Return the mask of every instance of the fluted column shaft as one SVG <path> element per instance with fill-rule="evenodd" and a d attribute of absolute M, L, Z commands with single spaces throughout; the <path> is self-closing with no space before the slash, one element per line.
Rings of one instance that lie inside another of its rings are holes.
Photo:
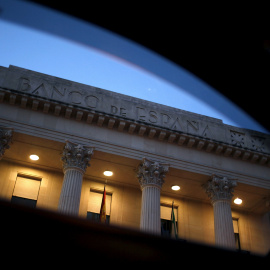
<path fill-rule="evenodd" d="M 62 158 L 63 163 L 64 179 L 59 201 L 58 206 L 58 211 L 64 213 L 74 215 L 78 215 L 79 211 L 81 192 L 83 177 L 87 167 L 90 166 L 89 162 L 91 158 L 93 152 L 93 148 L 84 146 L 67 141 L 63 151 Z"/>
<path fill-rule="evenodd" d="M 82 185 L 83 175 L 82 171 L 72 168 L 74 169 L 69 169 L 65 171 L 63 184 L 59 201 L 58 208 L 60 212 L 67 213 L 74 215 L 77 215 L 79 211 L 80 200 L 81 194 L 81 189 Z"/>
<path fill-rule="evenodd" d="M 232 218 L 230 201 L 226 200 L 221 200 L 213 202 L 214 218 L 215 237 L 215 241 L 216 245 L 224 247 L 233 248 L 235 248 L 235 240 L 233 226 Z"/>
<path fill-rule="evenodd" d="M 230 179 L 226 177 L 216 175 L 212 175 L 211 179 L 204 186 L 206 192 L 211 200 L 213 206 L 214 214 L 215 241 L 216 245 L 222 247 L 235 249 L 235 240 L 233 226 L 231 210 L 231 200 L 233 196 L 234 187 L 237 185 L 235 179 Z"/>
<path fill-rule="evenodd" d="M 157 234 L 160 234 L 161 230 L 160 213 L 160 190 L 159 188 L 150 186 L 147 186 L 142 189 L 142 202 L 141 213 L 140 228 L 145 231 Z"/>
<path fill-rule="evenodd" d="M 165 175 L 168 171 L 169 165 L 164 163 L 161 163 L 144 158 L 138 167 L 137 174 L 142 191 L 142 203 L 141 210 L 140 229 L 147 232 L 157 234 L 161 233 L 160 208 L 160 191 L 162 186 L 164 182 Z"/>

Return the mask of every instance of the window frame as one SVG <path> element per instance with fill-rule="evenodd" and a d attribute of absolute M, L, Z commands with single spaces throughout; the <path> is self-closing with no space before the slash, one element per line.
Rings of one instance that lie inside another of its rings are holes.
<path fill-rule="evenodd" d="M 86 213 L 86 218 L 89 220 L 95 221 L 99 221 L 99 217 L 100 213 L 89 210 L 89 201 L 91 198 L 91 192 L 101 194 L 103 196 L 104 189 L 100 189 L 93 187 L 91 187 L 89 191 L 88 203 Z M 110 207 L 109 214 L 106 213 L 106 224 L 110 224 L 111 212 L 112 207 L 113 193 L 112 191 L 106 189 L 106 196 L 110 196 Z M 93 215 L 97 215 L 98 217 L 91 218 L 89 217 L 90 213 Z M 107 198 L 106 199 L 107 201 Z"/>
<path fill-rule="evenodd" d="M 22 172 L 17 172 L 10 200 L 11 202 L 16 204 L 34 208 L 38 207 L 37 206 L 38 200 L 43 177 L 41 176 L 30 174 Z M 18 179 L 19 178 L 24 178 L 29 180 L 38 181 L 40 182 L 39 185 L 37 193 L 37 199 L 32 199 L 20 196 L 14 195 L 15 190 Z"/>

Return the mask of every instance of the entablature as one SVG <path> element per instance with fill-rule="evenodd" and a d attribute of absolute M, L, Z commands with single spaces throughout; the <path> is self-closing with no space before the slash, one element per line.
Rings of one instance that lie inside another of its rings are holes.
<path fill-rule="evenodd" d="M 97 88 L 16 67 L 11 66 L 7 68 L 0 68 L 0 102 L 57 116 L 105 128 L 114 129 L 132 135 L 136 135 L 197 150 L 260 164 L 270 166 L 270 135 L 250 130 L 225 125 L 222 120 L 200 115 L 139 99 Z"/>

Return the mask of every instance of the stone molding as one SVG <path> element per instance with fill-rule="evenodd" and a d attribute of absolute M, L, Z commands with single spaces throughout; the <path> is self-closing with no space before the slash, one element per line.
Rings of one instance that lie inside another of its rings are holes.
<path fill-rule="evenodd" d="M 2 158 L 5 152 L 5 150 L 10 148 L 10 144 L 12 140 L 13 133 L 13 129 L 11 128 L 0 127 L 0 159 Z"/>
<path fill-rule="evenodd" d="M 218 201 L 226 201 L 231 202 L 231 200 L 233 196 L 234 189 L 237 185 L 236 179 L 229 178 L 225 176 L 221 176 L 219 175 L 213 174 L 210 179 L 203 187 L 206 192 L 212 203 L 213 204 Z"/>
<path fill-rule="evenodd" d="M 5 79 L 0 86 L 0 101 L 8 104 L 65 118 L 119 131 L 147 138 L 174 144 L 180 146 L 240 160 L 270 166 L 270 135 L 250 130 L 247 130 L 223 124 L 221 120 L 192 113 L 147 101 L 134 98 L 93 87 L 12 66 L 8 68 L 1 68 L 0 73 L 5 72 Z"/>
<path fill-rule="evenodd" d="M 169 164 L 165 163 L 162 163 L 145 158 L 143 158 L 137 169 L 137 177 L 139 181 L 140 185 L 142 189 L 147 186 L 153 186 L 157 187 L 161 189 L 164 182 L 164 180 L 165 176 L 169 169 Z"/>
<path fill-rule="evenodd" d="M 84 174 L 86 170 L 87 167 L 90 166 L 90 162 L 94 149 L 93 147 L 83 146 L 84 145 L 74 143 L 67 140 L 64 148 L 63 151 L 61 159 L 63 162 L 63 167 L 64 173 L 69 169 L 74 169 L 78 170 L 82 173 Z"/>
<path fill-rule="evenodd" d="M 146 151 L 144 151 L 129 147 L 124 147 L 119 144 L 112 144 L 102 140 L 91 140 L 86 134 L 68 133 L 61 131 L 51 130 L 47 129 L 45 130 L 40 126 L 33 125 L 29 126 L 22 123 L 17 123 L 9 119 L 0 119 L 0 123 L 3 127 L 8 125 L 18 132 L 33 136 L 39 136 L 37 137 L 48 139 L 62 143 L 64 137 L 72 141 L 76 141 L 82 145 L 86 145 L 92 142 L 99 151 L 106 152 L 112 154 L 118 153 L 120 155 L 124 157 L 140 160 L 142 156 L 145 156 Z M 262 169 L 264 173 L 259 175 L 251 174 L 248 172 L 235 170 L 223 168 L 205 164 L 202 157 L 202 162 L 193 163 L 193 162 L 174 155 L 169 157 L 165 154 L 159 154 L 160 159 L 170 164 L 170 166 L 176 169 L 185 170 L 192 172 L 210 176 L 211 175 L 210 171 L 219 174 L 225 174 L 233 178 L 238 178 L 238 181 L 242 183 L 268 189 L 270 188 L 269 180 L 267 177 L 269 167 L 263 165 Z M 157 155 L 155 153 L 147 151 L 147 156 L 154 161 Z M 102 178 L 96 178 L 97 181 L 102 181 Z M 239 179 L 239 173 L 242 175 Z M 259 166 L 259 164 L 255 164 L 253 165 Z M 248 166 L 246 162 L 245 166 Z M 233 158 L 231 161 L 234 162 Z"/>

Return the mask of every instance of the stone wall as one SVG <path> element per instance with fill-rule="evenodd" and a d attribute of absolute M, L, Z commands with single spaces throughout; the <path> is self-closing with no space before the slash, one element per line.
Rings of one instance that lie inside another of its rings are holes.
<path fill-rule="evenodd" d="M 194 200 L 190 200 L 179 197 L 171 197 L 161 193 L 161 204 L 169 207 L 174 199 L 174 204 L 177 210 L 178 222 L 178 234 L 179 238 L 201 243 L 214 245 L 214 220 L 213 209 L 211 205 Z M 42 178 L 40 190 L 36 207 L 56 211 L 63 181 L 63 173 L 55 171 L 46 171 L 39 169 L 34 169 L 26 166 L 1 160 L 0 165 L 0 197 L 10 201 L 15 183 L 16 177 L 18 173 Z M 111 183 L 105 188 L 112 196 L 110 223 L 114 225 L 122 226 L 139 230 L 140 224 L 141 198 L 142 194 L 139 188 L 134 188 L 122 185 L 118 185 Z M 232 211 L 232 217 L 238 219 L 241 245 L 242 249 L 253 253 L 264 254 L 270 250 L 270 236 L 269 212 L 263 216 L 239 211 Z M 89 178 L 85 178 L 83 182 L 79 216 L 82 218 L 86 218 L 88 202 L 91 188 L 97 190 L 103 190 L 104 184 L 99 182 L 94 181 Z"/>

